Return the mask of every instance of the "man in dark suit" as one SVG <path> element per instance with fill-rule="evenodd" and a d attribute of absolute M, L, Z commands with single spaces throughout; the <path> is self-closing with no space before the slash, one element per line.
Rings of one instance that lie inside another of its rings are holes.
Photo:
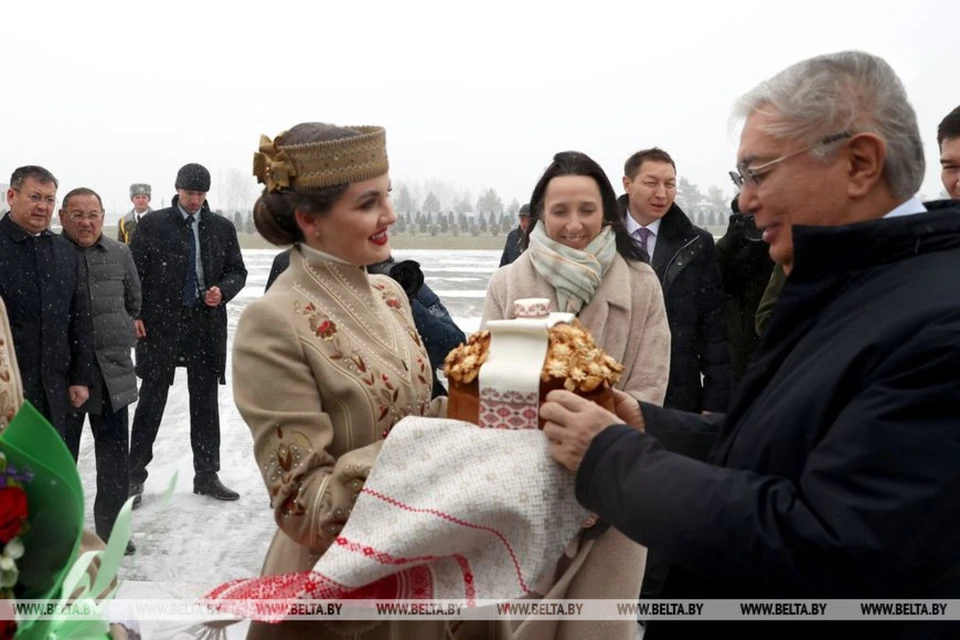
<path fill-rule="evenodd" d="M 57 181 L 49 171 L 39 166 L 25 166 L 14 170 L 6 196 L 10 211 L 0 221 L 0 295 L 6 304 L 26 397 L 64 437 L 67 413 L 87 401 L 90 386 L 94 381 L 94 350 L 89 298 L 76 250 L 68 241 L 50 232 L 49 226 L 56 203 Z"/>
<path fill-rule="evenodd" d="M 648 256 L 661 281 L 672 338 L 670 375 L 664 406 L 685 411 L 721 413 L 725 411 L 729 402 L 731 381 L 730 357 L 728 351 L 723 287 L 716 247 L 712 235 L 707 231 L 695 226 L 675 202 L 677 192 L 675 163 L 669 155 L 658 147 L 636 152 L 625 163 L 623 183 L 626 193 L 619 200 L 628 230 Z"/>
<path fill-rule="evenodd" d="M 247 273 L 232 221 L 211 212 L 206 200 L 210 184 L 210 173 L 200 164 L 186 164 L 178 173 L 175 185 L 177 192 L 171 207 L 154 212 L 142 219 L 130 246 L 142 284 L 142 311 L 143 335 L 137 343 L 136 371 L 142 382 L 131 437 L 130 466 L 130 496 L 136 496 L 135 506 L 139 505 L 169 389 L 177 367 L 187 368 L 194 467 L 194 492 L 221 500 L 237 500 L 239 495 L 222 484 L 218 478 L 220 438 L 218 384 L 225 384 L 227 324 L 226 305 L 245 285 Z"/>
<path fill-rule="evenodd" d="M 649 259 L 661 282 L 672 337 L 670 371 L 664 407 L 700 413 L 721 413 L 726 411 L 731 391 L 731 372 L 721 271 L 715 243 L 710 233 L 694 225 L 675 202 L 677 191 L 676 166 L 670 155 L 661 149 L 655 147 L 634 153 L 625 163 L 623 185 L 626 193 L 619 201 L 628 231 Z M 657 598 L 669 566 L 653 548 L 649 550 L 641 595 L 646 598 Z"/>

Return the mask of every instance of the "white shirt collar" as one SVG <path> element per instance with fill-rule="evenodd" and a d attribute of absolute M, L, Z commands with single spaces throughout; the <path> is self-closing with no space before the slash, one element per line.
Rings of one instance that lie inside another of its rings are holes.
<path fill-rule="evenodd" d="M 927 212 L 926 208 L 918 197 L 914 196 L 902 203 L 884 216 L 884 219 L 909 215 Z"/>
<path fill-rule="evenodd" d="M 182 215 L 185 222 L 189 216 L 193 216 L 195 222 L 199 223 L 200 217 L 203 210 L 202 207 L 196 212 L 192 214 L 188 212 L 178 203 L 178 208 Z"/>
<path fill-rule="evenodd" d="M 630 235 L 634 235 L 637 230 L 644 227 L 637 222 L 628 210 L 628 211 L 625 217 L 625 223 L 627 231 Z M 662 218 L 655 220 L 648 225 L 645 226 L 654 236 L 657 236 L 659 228 Z"/>

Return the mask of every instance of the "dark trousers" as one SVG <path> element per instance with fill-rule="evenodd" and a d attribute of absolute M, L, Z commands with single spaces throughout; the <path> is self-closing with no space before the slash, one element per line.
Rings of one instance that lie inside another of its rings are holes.
<path fill-rule="evenodd" d="M 651 549 L 648 549 L 644 574 L 641 587 L 640 599 L 659 599 L 671 567 L 671 562 L 667 559 L 661 556 Z"/>
<path fill-rule="evenodd" d="M 219 377 L 204 354 L 209 347 L 201 343 L 202 309 L 183 309 L 181 316 L 181 336 L 178 347 L 178 365 L 187 368 L 190 416 L 190 433 L 195 474 L 195 478 L 209 477 L 219 472 L 220 430 L 218 395 Z M 144 378 L 141 383 L 140 396 L 133 424 L 130 453 L 130 482 L 144 483 L 147 477 L 146 468 L 153 458 L 153 446 L 157 436 L 165 407 L 171 382 L 162 376 Z"/>
<path fill-rule="evenodd" d="M 127 406 L 113 412 L 109 399 L 105 397 L 101 414 L 72 413 L 66 414 L 65 434 L 64 439 L 75 461 L 78 459 L 80 442 L 85 418 L 88 414 L 95 445 L 95 453 L 97 476 L 97 490 L 94 506 L 94 516 L 96 532 L 104 540 L 108 540 L 117 516 L 128 496 L 129 479 L 128 474 L 128 429 L 129 423 Z"/>
<path fill-rule="evenodd" d="M 65 416 L 61 414 L 54 414 L 48 401 L 46 393 L 42 391 L 36 394 L 32 394 L 29 389 L 24 389 L 24 396 L 44 418 L 46 418 L 59 434 L 63 438 L 65 438 Z"/>

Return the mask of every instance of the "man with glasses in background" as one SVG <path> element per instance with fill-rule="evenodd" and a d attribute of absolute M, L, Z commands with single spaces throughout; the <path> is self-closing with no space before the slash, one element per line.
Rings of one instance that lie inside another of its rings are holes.
<path fill-rule="evenodd" d="M 50 232 L 49 227 L 56 204 L 57 179 L 43 167 L 30 165 L 17 168 L 12 175 L 6 197 L 10 210 L 0 221 L 0 295 L 6 304 L 26 399 L 45 416 L 61 435 L 65 437 L 66 413 L 84 404 L 88 399 L 89 387 L 94 381 L 94 352 L 89 298 L 76 250 L 68 241 Z"/>
<path fill-rule="evenodd" d="M 93 511 L 97 536 L 109 540 L 115 520 L 128 495 L 128 461 L 129 425 L 128 406 L 137 400 L 137 384 L 131 352 L 136 343 L 141 303 L 141 285 L 131 252 L 126 245 L 103 236 L 104 212 L 100 195 L 87 188 L 76 188 L 65 195 L 59 215 L 64 236 L 75 245 L 86 275 L 93 320 L 96 376 L 88 401 L 66 417 L 66 443 L 76 462 L 79 456 L 80 442 L 85 418 L 88 413 L 95 445 L 97 490 Z M 125 554 L 131 555 L 136 549 L 130 541 Z"/>

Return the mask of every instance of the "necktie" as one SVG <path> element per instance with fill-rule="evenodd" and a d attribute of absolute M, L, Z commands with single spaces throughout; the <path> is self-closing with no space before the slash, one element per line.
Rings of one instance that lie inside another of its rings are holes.
<path fill-rule="evenodd" d="M 650 261 L 651 257 L 648 248 L 648 242 L 652 234 L 651 230 L 645 227 L 642 227 L 635 231 L 635 236 L 638 240 L 641 249 L 648 262 Z"/>
<path fill-rule="evenodd" d="M 196 264 L 196 248 L 195 233 L 194 229 L 195 219 L 193 215 L 187 215 L 187 240 L 188 244 L 187 253 L 187 267 L 185 281 L 183 289 L 183 305 L 191 308 L 195 306 L 198 299 Z"/>

